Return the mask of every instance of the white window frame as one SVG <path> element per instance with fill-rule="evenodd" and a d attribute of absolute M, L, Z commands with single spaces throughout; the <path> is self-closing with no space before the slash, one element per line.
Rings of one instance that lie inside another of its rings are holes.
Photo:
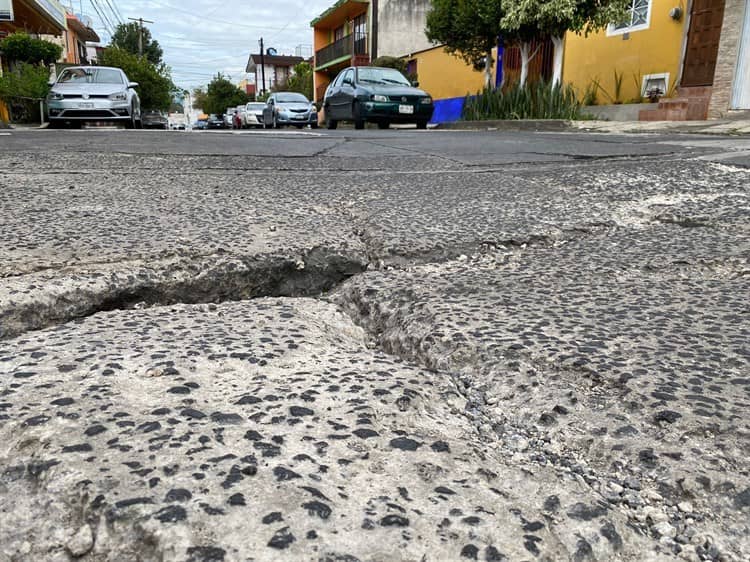
<path fill-rule="evenodd" d="M 653 6 L 653 0 L 648 0 L 648 5 L 646 19 L 645 23 L 636 25 L 632 25 L 633 17 L 633 13 L 635 0 L 633 0 L 630 9 L 630 20 L 631 24 L 629 25 L 617 28 L 614 24 L 609 24 L 606 31 L 607 36 L 615 36 L 627 34 L 632 32 L 641 31 L 649 28 L 650 26 L 651 15 Z"/>
<path fill-rule="evenodd" d="M 14 21 L 14 17 L 13 4 L 12 0 L 0 0 L 0 12 L 6 15 L 0 19 L 0 21 Z"/>
<path fill-rule="evenodd" d="M 665 83 L 665 87 L 666 91 L 661 95 L 665 97 L 669 94 L 670 90 L 670 75 L 669 71 L 664 73 L 647 74 L 642 77 L 641 97 L 644 98 L 646 97 L 646 93 L 648 82 L 652 80 L 664 79 Z"/>

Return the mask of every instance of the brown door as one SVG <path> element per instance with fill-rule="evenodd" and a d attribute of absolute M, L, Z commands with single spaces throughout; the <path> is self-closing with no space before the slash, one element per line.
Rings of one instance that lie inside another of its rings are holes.
<path fill-rule="evenodd" d="M 681 85 L 686 87 L 691 86 L 707 86 L 713 84 L 714 74 L 718 52 L 724 12 L 724 0 L 693 0 L 684 67 Z"/>

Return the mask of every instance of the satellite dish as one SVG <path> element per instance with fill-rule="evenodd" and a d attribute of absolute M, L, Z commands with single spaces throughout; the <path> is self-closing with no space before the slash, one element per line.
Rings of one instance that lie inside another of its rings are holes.
<path fill-rule="evenodd" d="M 269 56 L 275 56 L 277 55 L 277 51 L 276 49 L 271 47 L 267 49 L 266 54 Z"/>

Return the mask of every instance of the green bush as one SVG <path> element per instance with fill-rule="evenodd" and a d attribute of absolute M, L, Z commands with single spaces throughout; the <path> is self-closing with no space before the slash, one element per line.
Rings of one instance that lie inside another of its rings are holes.
<path fill-rule="evenodd" d="M 163 64 L 156 66 L 151 63 L 144 57 L 137 56 L 117 47 L 108 47 L 103 52 L 100 58 L 100 63 L 104 66 L 110 66 L 120 68 L 124 71 L 130 81 L 136 81 L 139 85 L 137 89 L 143 110 L 167 110 L 172 102 L 172 98 L 176 88 L 172 82 L 169 68 Z"/>
<path fill-rule="evenodd" d="M 33 38 L 26 33 L 22 32 L 15 32 L 0 40 L 0 50 L 8 60 L 14 62 L 36 64 L 41 63 L 50 64 L 59 59 L 62 53 L 62 47 L 54 43 L 45 40 Z"/>
<path fill-rule="evenodd" d="M 536 119 L 559 119 L 574 120 L 580 118 L 581 105 L 572 86 L 551 85 L 543 80 L 532 84 L 528 84 L 524 87 L 514 84 L 503 90 L 486 89 L 475 96 L 467 96 L 464 106 L 463 116 L 464 120 L 476 120 L 499 119 L 507 120 Z"/>
<path fill-rule="evenodd" d="M 0 100 L 6 103 L 10 110 L 12 120 L 16 122 L 40 122 L 40 112 L 39 101 L 45 98 L 49 91 L 49 71 L 44 65 L 38 64 L 21 63 L 14 66 L 13 70 L 6 72 L 0 79 Z"/>

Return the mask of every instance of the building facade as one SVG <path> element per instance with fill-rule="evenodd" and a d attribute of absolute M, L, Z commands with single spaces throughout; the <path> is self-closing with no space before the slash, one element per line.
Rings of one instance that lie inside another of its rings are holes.
<path fill-rule="evenodd" d="M 65 9 L 55 0 L 0 0 L 0 39 L 16 31 L 22 31 L 36 36 L 47 35 L 62 37 L 67 30 L 67 15 Z M 0 101 L 0 120 L 7 122 L 10 114 L 4 104 Z M 4 61 L 0 54 L 0 73 L 7 67 L 8 61 Z"/>
<path fill-rule="evenodd" d="M 732 109 L 750 109 L 750 0 L 689 0 L 678 4 L 671 0 L 632 0 L 628 20 L 586 37 L 570 33 L 566 35 L 563 68 L 563 80 L 572 84 L 581 96 L 587 91 L 596 90 L 598 104 L 643 102 L 650 91 L 661 93 L 665 98 L 651 110 L 641 111 L 642 120 L 690 120 L 724 116 Z"/>
<path fill-rule="evenodd" d="M 305 60 L 301 57 L 295 56 L 266 54 L 263 55 L 259 54 L 250 54 L 245 72 L 254 74 L 254 83 L 258 94 L 270 92 L 272 89 L 284 87 L 288 80 L 293 74 L 293 67 Z"/>

